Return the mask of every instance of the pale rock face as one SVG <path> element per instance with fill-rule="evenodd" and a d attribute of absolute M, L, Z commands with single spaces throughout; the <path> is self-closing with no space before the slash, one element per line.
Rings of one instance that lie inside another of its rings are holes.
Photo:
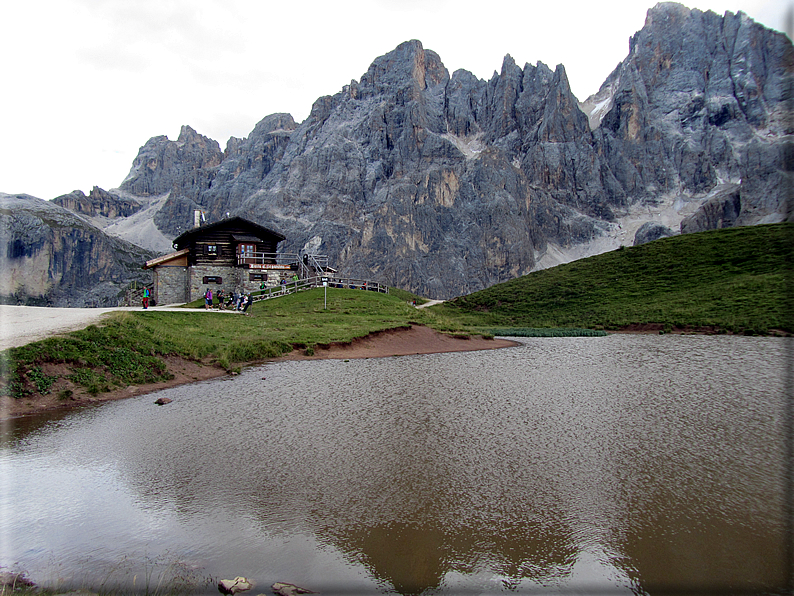
<path fill-rule="evenodd" d="M 149 275 L 141 269 L 141 264 L 155 254 L 108 235 L 85 220 L 54 203 L 25 195 L 8 195 L 0 193 L 0 246 L 4 247 L 0 259 L 0 300 L 56 306 L 115 306 L 119 295 L 131 281 L 148 282 Z"/>

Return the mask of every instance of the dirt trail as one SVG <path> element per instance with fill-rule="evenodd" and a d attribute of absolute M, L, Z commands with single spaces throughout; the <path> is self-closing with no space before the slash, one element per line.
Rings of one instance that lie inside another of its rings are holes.
<path fill-rule="evenodd" d="M 438 304 L 445 302 L 444 300 L 428 300 L 428 301 L 422 304 L 417 306 L 416 308 L 420 309 L 429 307 Z"/>

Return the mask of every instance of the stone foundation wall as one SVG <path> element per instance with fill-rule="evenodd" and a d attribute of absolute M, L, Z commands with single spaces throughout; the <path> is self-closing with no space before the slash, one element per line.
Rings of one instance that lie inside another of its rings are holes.
<path fill-rule="evenodd" d="M 258 292 L 261 288 L 262 280 L 250 281 L 250 273 L 266 273 L 269 277 L 265 282 L 265 287 L 275 287 L 280 285 L 282 277 L 290 281 L 294 272 L 289 270 L 251 270 L 241 267 L 229 267 L 206 265 L 196 265 L 189 268 L 187 284 L 189 288 L 188 302 L 202 298 L 207 289 L 211 287 L 214 297 L 221 288 L 226 296 L 236 291 L 242 291 L 243 293 Z M 221 277 L 222 284 L 213 283 L 204 284 L 203 277 Z"/>
<path fill-rule="evenodd" d="M 225 294 L 231 293 L 239 284 L 239 269 L 235 267 L 230 267 L 206 265 L 197 265 L 189 267 L 189 278 L 188 282 L 189 290 L 189 302 L 202 298 L 208 288 L 212 289 L 214 297 L 217 293 L 221 288 Z M 223 280 L 221 284 L 214 283 L 204 284 L 203 277 L 219 277 Z"/>
<path fill-rule="evenodd" d="M 159 266 L 154 269 L 153 278 L 153 297 L 157 304 L 180 304 L 188 301 L 187 288 L 187 267 L 179 266 Z"/>

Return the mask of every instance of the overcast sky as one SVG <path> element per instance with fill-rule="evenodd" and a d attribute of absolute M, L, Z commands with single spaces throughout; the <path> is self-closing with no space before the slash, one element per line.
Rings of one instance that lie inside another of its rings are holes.
<path fill-rule="evenodd" d="M 628 38 L 643 26 L 647 10 L 655 1 L 415 0 L 326 1 L 196 0 L 5 0 L 0 6 L 0 52 L 2 67 L 0 138 L 0 192 L 27 193 L 47 200 L 79 188 L 87 193 L 95 185 L 108 189 L 121 185 L 139 149 L 151 136 L 166 135 L 174 141 L 183 123 L 218 141 L 223 149 L 229 136 L 245 137 L 265 115 L 289 111 L 298 123 L 308 116 L 313 102 L 320 96 L 334 94 L 352 79 L 358 80 L 374 60 L 408 39 L 419 39 L 426 49 L 437 51 L 450 74 L 461 67 L 486 80 L 500 69 L 504 55 L 509 53 L 519 65 L 541 61 L 553 68 L 562 62 L 574 92 L 581 101 L 594 92 L 628 52 Z M 785 16 L 794 0 L 700 0 L 687 6 L 719 13 L 743 11 L 757 21 L 779 31 L 785 31 Z"/>

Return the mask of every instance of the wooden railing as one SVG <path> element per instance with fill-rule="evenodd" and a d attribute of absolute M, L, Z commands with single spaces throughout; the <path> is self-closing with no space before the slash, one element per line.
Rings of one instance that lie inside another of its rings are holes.
<path fill-rule="evenodd" d="M 346 277 L 324 276 L 313 276 L 304 279 L 292 280 L 282 285 L 268 288 L 252 294 L 252 302 L 255 302 L 288 295 L 296 293 L 300 291 L 318 287 L 323 287 L 323 283 L 327 283 L 327 287 L 375 291 L 382 293 L 388 293 L 388 286 L 380 283 L 367 280 Z"/>

